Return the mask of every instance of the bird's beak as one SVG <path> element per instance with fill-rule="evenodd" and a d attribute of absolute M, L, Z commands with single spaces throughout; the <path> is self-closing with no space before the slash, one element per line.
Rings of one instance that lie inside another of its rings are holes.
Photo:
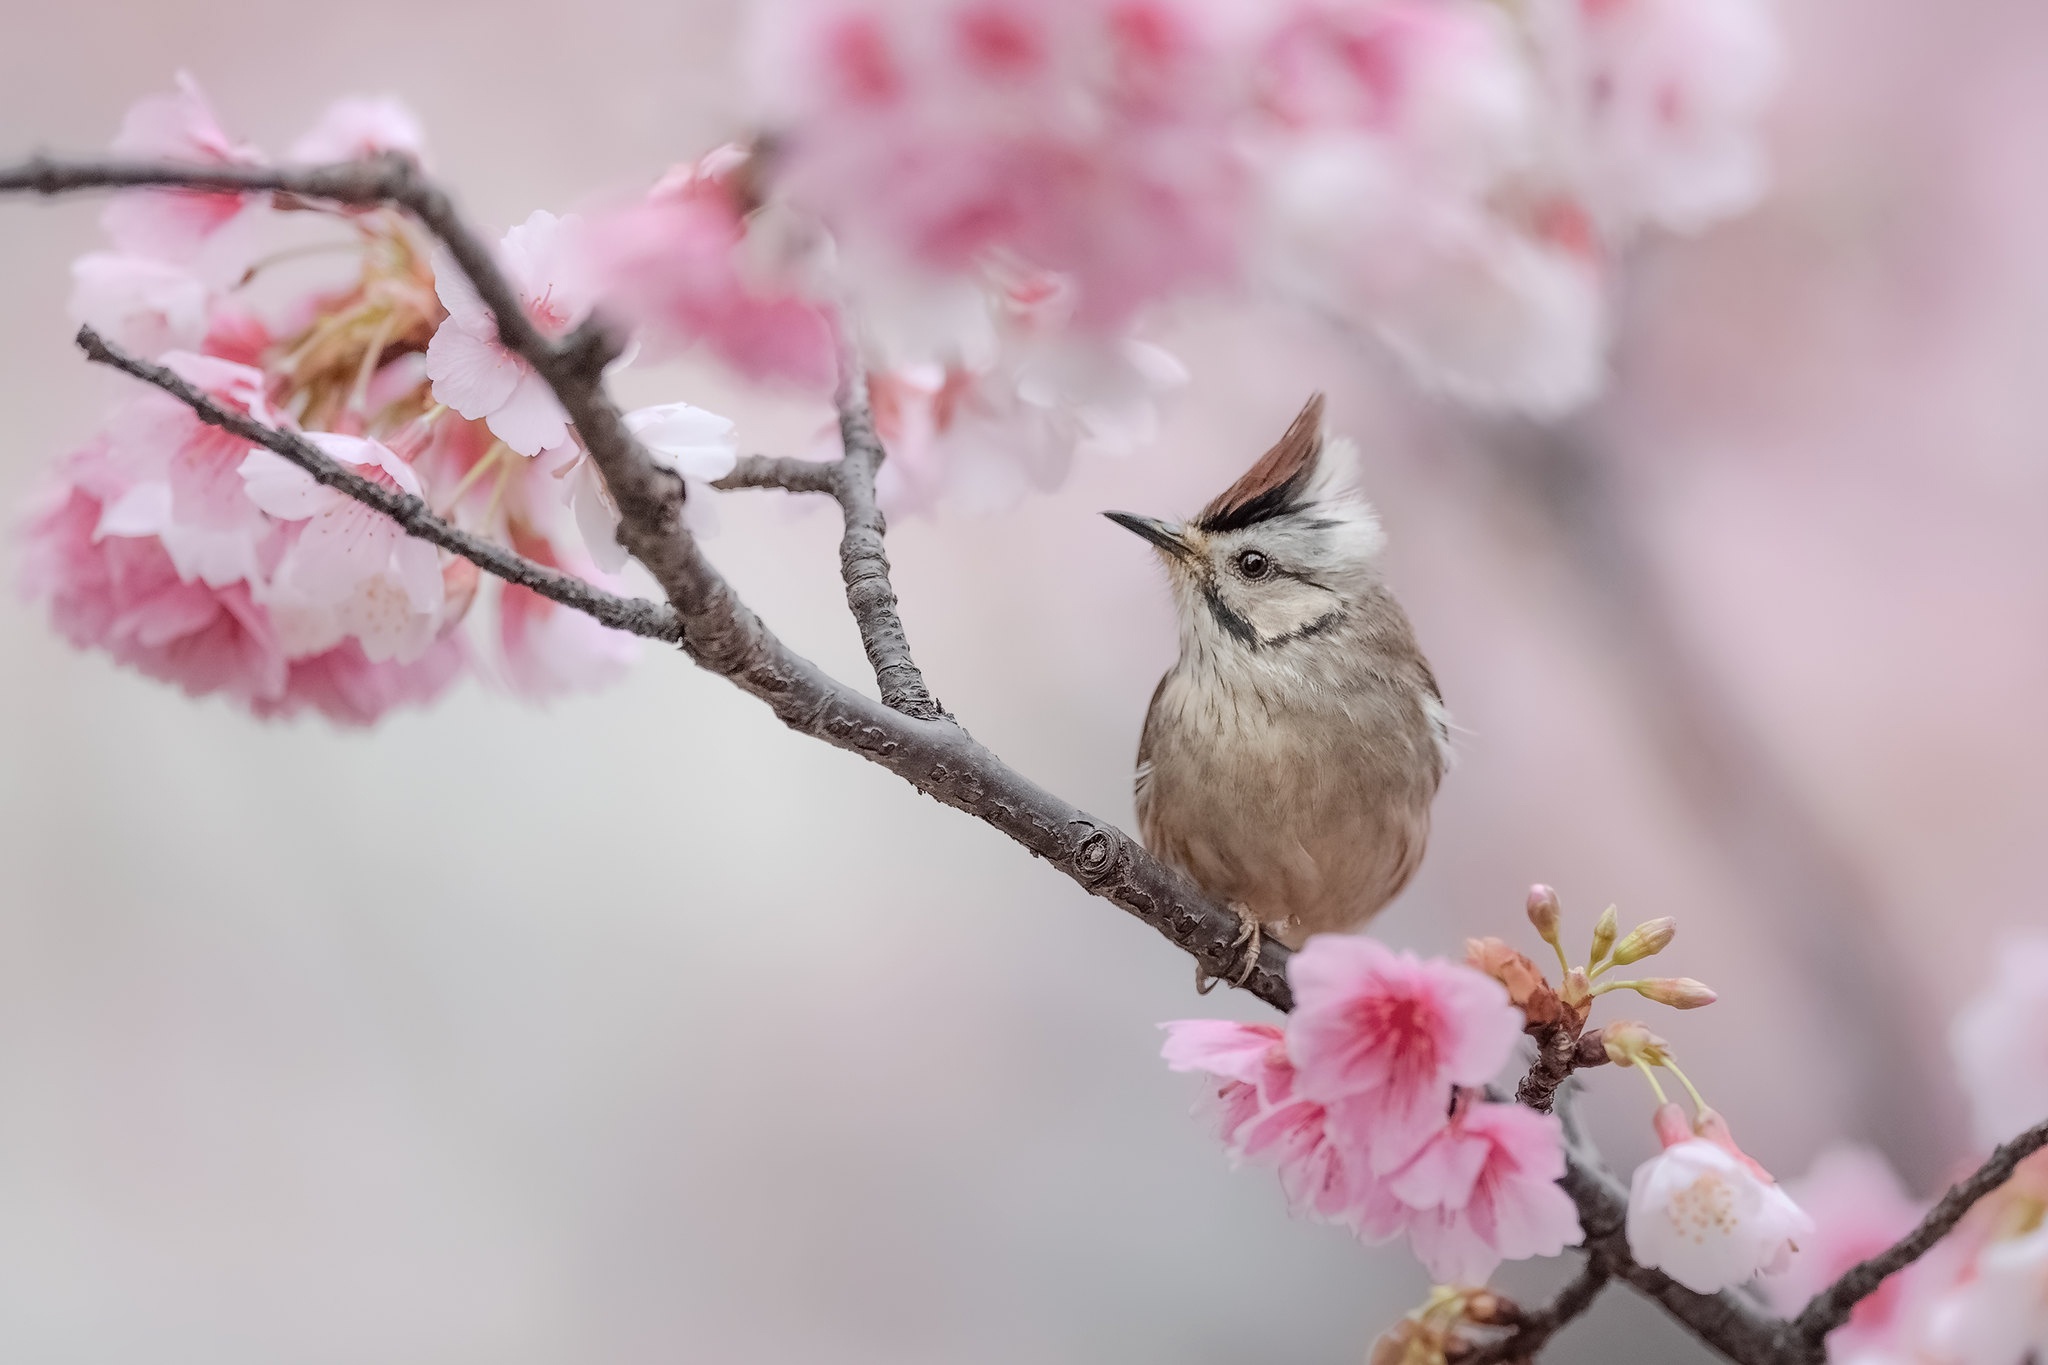
<path fill-rule="evenodd" d="M 1180 528 L 1157 519 L 1113 511 L 1103 513 L 1110 520 L 1144 538 L 1173 558 L 1184 559 L 1192 552 L 1180 533 Z"/>

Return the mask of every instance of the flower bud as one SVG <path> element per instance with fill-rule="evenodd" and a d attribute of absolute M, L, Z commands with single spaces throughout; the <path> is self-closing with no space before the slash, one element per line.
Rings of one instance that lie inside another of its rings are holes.
<path fill-rule="evenodd" d="M 1691 978 L 1652 978 L 1630 983 L 1630 987 L 1648 999 L 1678 1009 L 1692 1009 L 1715 1003 L 1717 994 L 1702 983 Z"/>
<path fill-rule="evenodd" d="M 1639 1022 L 1630 1020 L 1620 1020 L 1607 1023 L 1599 1033 L 1609 1061 L 1619 1066 L 1633 1066 L 1641 1062 L 1659 1066 L 1668 1059 L 1667 1043 Z"/>
<path fill-rule="evenodd" d="M 1556 946 L 1560 943 L 1561 908 L 1555 891 L 1547 885 L 1538 884 L 1531 887 L 1527 901 L 1527 916 L 1540 936 L 1546 943 Z"/>
<path fill-rule="evenodd" d="M 1612 948 L 1611 962 L 1617 966 L 1626 965 L 1661 952 L 1672 940 L 1675 935 L 1676 923 L 1673 917 L 1661 917 L 1640 924 L 1633 929 Z"/>
<path fill-rule="evenodd" d="M 1589 967 L 1598 965 L 1606 956 L 1614 944 L 1618 928 L 1618 918 L 1616 906 L 1611 905 L 1603 911 L 1596 924 L 1587 963 Z"/>

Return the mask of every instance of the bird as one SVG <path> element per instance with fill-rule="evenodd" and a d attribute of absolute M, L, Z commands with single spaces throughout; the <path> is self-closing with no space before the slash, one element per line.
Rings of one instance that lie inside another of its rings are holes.
<path fill-rule="evenodd" d="M 1231 979 L 1240 988 L 1250 978 L 1266 935 L 1296 948 L 1309 934 L 1358 930 L 1407 885 L 1424 855 L 1433 800 L 1452 760 L 1451 723 L 1435 676 L 1380 568 L 1385 538 L 1378 516 L 1357 486 L 1355 446 L 1324 431 L 1324 395 L 1313 394 L 1278 442 L 1228 488 L 1184 524 L 1118 511 L 1103 515 L 1151 543 L 1165 566 L 1178 618 L 1180 657 L 1159 681 L 1144 721 L 1134 780 L 1139 831 L 1146 848 L 1238 914 L 1243 961 Z M 1197 965 L 1197 988 L 1204 994 L 1217 983 Z"/>

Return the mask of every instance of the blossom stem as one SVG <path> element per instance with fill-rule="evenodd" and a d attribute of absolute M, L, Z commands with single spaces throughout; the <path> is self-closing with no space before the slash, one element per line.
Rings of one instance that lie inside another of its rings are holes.
<path fill-rule="evenodd" d="M 1710 1108 L 1699 1091 L 1677 1064 L 1666 1055 L 1660 1064 L 1678 1078 L 1689 1095 L 1697 1111 L 1705 1111 Z"/>
<path fill-rule="evenodd" d="M 377 326 L 365 351 L 346 405 L 348 411 L 361 413 L 366 405 L 369 388 L 375 374 L 384 349 L 396 328 L 398 317 L 397 309 L 388 309 Z"/>
<path fill-rule="evenodd" d="M 1668 1103 L 1668 1099 L 1650 1064 L 1644 1058 L 1638 1057 L 1635 1061 L 1635 1065 L 1649 1084 L 1660 1105 Z"/>
<path fill-rule="evenodd" d="M 509 451 L 502 441 L 494 441 L 487 451 L 466 472 L 443 504 L 443 515 L 451 515 L 479 478 L 499 461 Z"/>

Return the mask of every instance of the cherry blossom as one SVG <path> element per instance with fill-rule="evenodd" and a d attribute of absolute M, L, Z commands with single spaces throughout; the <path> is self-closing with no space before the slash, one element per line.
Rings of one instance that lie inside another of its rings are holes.
<path fill-rule="evenodd" d="M 1241 80 L 1230 63 L 1219 9 L 1181 0 L 1137 0 L 1107 5 L 1075 0 L 939 0 L 893 5 L 824 0 L 767 8 L 757 28 L 758 84 L 787 127 L 779 178 L 797 202 L 818 213 L 856 255 L 952 274 L 978 272 L 991 259 L 1013 258 L 1028 268 L 1065 273 L 1077 287 L 1076 326 L 1115 332 L 1143 305 L 1171 294 L 1228 283 L 1238 272 L 1250 202 L 1249 177 L 1227 130 Z"/>
<path fill-rule="evenodd" d="M 107 428 L 107 461 L 133 489 L 132 495 L 156 510 L 148 532 L 162 535 L 175 552 L 190 547 L 192 569 L 214 586 L 263 577 L 262 551 L 272 532 L 271 524 L 243 492 L 239 468 L 253 447 L 244 439 L 201 421 L 190 406 L 154 388 L 135 392 L 114 415 Z M 171 351 L 160 362 L 222 406 L 269 425 L 279 424 L 265 397 L 266 377 L 253 367 L 207 355 Z"/>
<path fill-rule="evenodd" d="M 1696 1292 L 1711 1293 L 1787 1267 L 1796 1244 L 1814 1231 L 1813 1220 L 1789 1198 L 1764 1169 L 1728 1142 L 1694 1134 L 1677 1105 L 1666 1104 L 1657 1111 L 1655 1126 L 1664 1150 L 1638 1167 L 1632 1179 L 1626 1228 L 1630 1250 L 1641 1264 L 1660 1269 Z"/>
<path fill-rule="evenodd" d="M 564 446 L 568 439 L 568 419 L 551 390 L 526 361 L 501 344 L 494 317 L 446 248 L 435 252 L 434 287 L 448 314 L 429 344 L 427 369 L 436 399 L 472 420 L 481 419 L 510 449 L 527 456 Z M 570 238 L 578 222 L 540 210 L 505 235 L 499 254 L 503 269 L 533 325 L 550 337 L 561 336 L 583 320 L 590 307 L 590 291 L 575 263 Z"/>
<path fill-rule="evenodd" d="M 73 288 L 69 307 L 74 320 L 89 325 L 125 349 L 149 359 L 173 350 L 199 351 L 209 331 L 210 290 L 200 278 L 181 265 L 147 256 L 100 252 L 83 255 L 72 263 Z"/>
<path fill-rule="evenodd" d="M 766 234 L 752 232 L 745 181 L 751 162 L 743 150 L 730 147 L 717 149 L 695 164 L 676 167 L 639 203 L 593 216 L 583 240 L 587 267 L 597 282 L 605 312 L 638 329 L 655 356 L 701 344 L 743 376 L 760 381 L 779 381 L 814 390 L 828 390 L 836 375 L 837 351 L 830 311 L 802 293 L 796 262 L 782 258 Z"/>
<path fill-rule="evenodd" d="M 1444 1125 L 1455 1087 L 1484 1085 L 1505 1065 L 1522 1033 L 1522 1019 L 1499 982 L 1462 964 L 1422 960 L 1364 936 L 1326 935 L 1312 936 L 1287 967 L 1297 1004 L 1288 1029 L 1288 1050 L 1300 1072 L 1303 1092 L 1327 1102 L 1360 1097 L 1364 1108 L 1364 1124 L 1353 1130 L 1368 1149 L 1373 1171 L 1384 1176 L 1408 1163 Z"/>
<path fill-rule="evenodd" d="M 399 154 L 421 163 L 424 158 L 424 135 L 415 113 L 401 100 L 392 96 L 346 96 L 335 101 L 324 111 L 319 121 L 290 147 L 290 161 L 321 163 L 364 158 L 387 153 Z"/>
<path fill-rule="evenodd" d="M 353 636 L 369 662 L 410 662 L 425 653 L 437 634 L 445 587 L 435 547 L 408 535 L 396 522 L 338 490 L 319 485 L 305 471 L 267 450 L 252 451 L 240 468 L 250 501 L 274 517 L 305 524 L 277 567 L 267 600 L 288 631 L 294 655 L 321 652 Z M 422 489 L 413 469 L 379 442 L 332 433 L 310 433 L 307 438 L 332 458 L 388 488 L 418 496 Z"/>
<path fill-rule="evenodd" d="M 1437 1283 L 1482 1285 L 1503 1260 L 1554 1255 L 1583 1239 L 1576 1206 L 1558 1183 L 1566 1171 L 1562 1128 L 1556 1117 L 1513 1104 L 1461 1100 L 1454 1115 L 1408 1164 L 1386 1178 L 1387 1189 L 1412 1212 L 1405 1221 L 1411 1247 Z"/>
<path fill-rule="evenodd" d="M 2048 1353 L 2048 1224 L 2025 1235 L 1994 1241 L 1985 1246 L 1975 1258 L 1974 1277 L 1944 1299 L 1935 1311 L 1929 1327 L 1930 1342 L 1945 1358 L 1971 1365 L 2023 1365 Z"/>
<path fill-rule="evenodd" d="M 498 637 L 502 675 L 511 690 L 533 701 L 596 690 L 617 680 L 639 655 L 638 638 L 606 627 L 587 615 L 562 606 L 514 583 L 499 588 Z M 547 540 L 515 534 L 514 547 L 531 560 L 568 571 L 608 589 L 617 590 L 617 581 L 597 572 L 593 565 L 567 559 Z"/>
<path fill-rule="evenodd" d="M 69 478 L 48 494 L 25 528 L 21 580 L 23 595 L 47 604 L 53 626 L 77 648 L 102 648 L 120 663 L 197 696 L 221 691 L 249 704 L 281 697 L 286 686 L 287 662 L 263 612 L 242 582 L 217 588 L 183 578 L 159 539 L 103 532 L 103 504 L 88 488 Z M 83 464 L 105 467 L 98 451 L 86 450 L 65 465 L 69 476 Z"/>
<path fill-rule="evenodd" d="M 1845 1146 L 1822 1152 L 1804 1178 L 1787 1184 L 1787 1194 L 1813 1219 L 1814 1231 L 1800 1241 L 1785 1271 L 1763 1281 L 1767 1297 L 1780 1314 L 1790 1316 L 1855 1264 L 1889 1247 L 1917 1224 L 1925 1211 L 1925 1203 L 1909 1198 L 1885 1158 L 1868 1148 Z M 1839 1359 L 1892 1345 L 1906 1327 L 1913 1299 L 1925 1296 L 1920 1287 L 1935 1262 L 1923 1259 L 1881 1283 L 1875 1292 L 1857 1304 L 1848 1322 L 1829 1336 L 1829 1349 Z"/>
<path fill-rule="evenodd" d="M 1768 177 L 1759 121 L 1779 83 L 1783 59 L 1772 0 L 1719 0 L 1711 5 L 1684 0 L 1538 0 L 1530 7 L 1533 33 L 1550 72 L 1556 117 L 1565 125 L 1566 169 L 1610 232 L 1625 232 L 1642 221 L 1687 233 L 1748 208 L 1760 197 Z"/>
<path fill-rule="evenodd" d="M 1407 1211 L 1370 1172 L 1361 1154 L 1335 1141 L 1328 1109 L 1300 1094 L 1282 1030 L 1272 1026 L 1211 1020 L 1183 1020 L 1164 1025 L 1169 1037 L 1161 1053 L 1173 1071 L 1204 1071 L 1220 1082 L 1208 1097 L 1219 1135 L 1233 1158 L 1275 1167 L 1290 1207 L 1297 1215 L 1350 1226 L 1364 1241 L 1381 1241 L 1399 1233 Z"/>
<path fill-rule="evenodd" d="M 274 700 L 260 698 L 251 709 L 261 718 L 283 718 L 311 711 L 342 725 L 366 726 L 403 707 L 424 705 L 439 698 L 462 674 L 469 657 L 460 635 L 443 635 L 412 661 L 372 662 L 353 638 L 323 652 L 291 662 L 283 694 Z"/>
<path fill-rule="evenodd" d="M 250 166 L 263 164 L 260 153 L 226 133 L 197 82 L 188 73 L 180 71 L 173 92 L 143 98 L 129 109 L 111 148 L 118 154 L 143 160 L 163 160 L 221 166 Z M 120 251 L 172 261 L 190 261 L 211 236 L 242 211 L 244 200 L 241 195 L 199 191 L 142 189 L 116 193 L 103 212 L 101 224 Z"/>
<path fill-rule="evenodd" d="M 1999 954 L 1992 986 L 1958 1014 L 1951 1031 L 1951 1052 L 1970 1104 L 1976 1135 L 1987 1147 L 2000 1143 L 2048 1118 L 2048 1007 L 2048 935 L 2032 934 L 2011 940 Z"/>
<path fill-rule="evenodd" d="M 685 502 L 685 514 L 694 530 L 709 531 L 705 519 L 711 491 L 702 486 L 730 473 L 737 463 L 736 427 L 730 419 L 686 403 L 676 402 L 632 410 L 623 419 L 655 463 L 682 476 L 693 487 Z M 562 485 L 562 495 L 571 507 L 585 548 L 599 570 L 615 574 L 629 558 L 617 535 L 621 516 L 599 471 L 587 454 L 572 455 L 568 463 L 554 466 L 552 476 Z"/>

